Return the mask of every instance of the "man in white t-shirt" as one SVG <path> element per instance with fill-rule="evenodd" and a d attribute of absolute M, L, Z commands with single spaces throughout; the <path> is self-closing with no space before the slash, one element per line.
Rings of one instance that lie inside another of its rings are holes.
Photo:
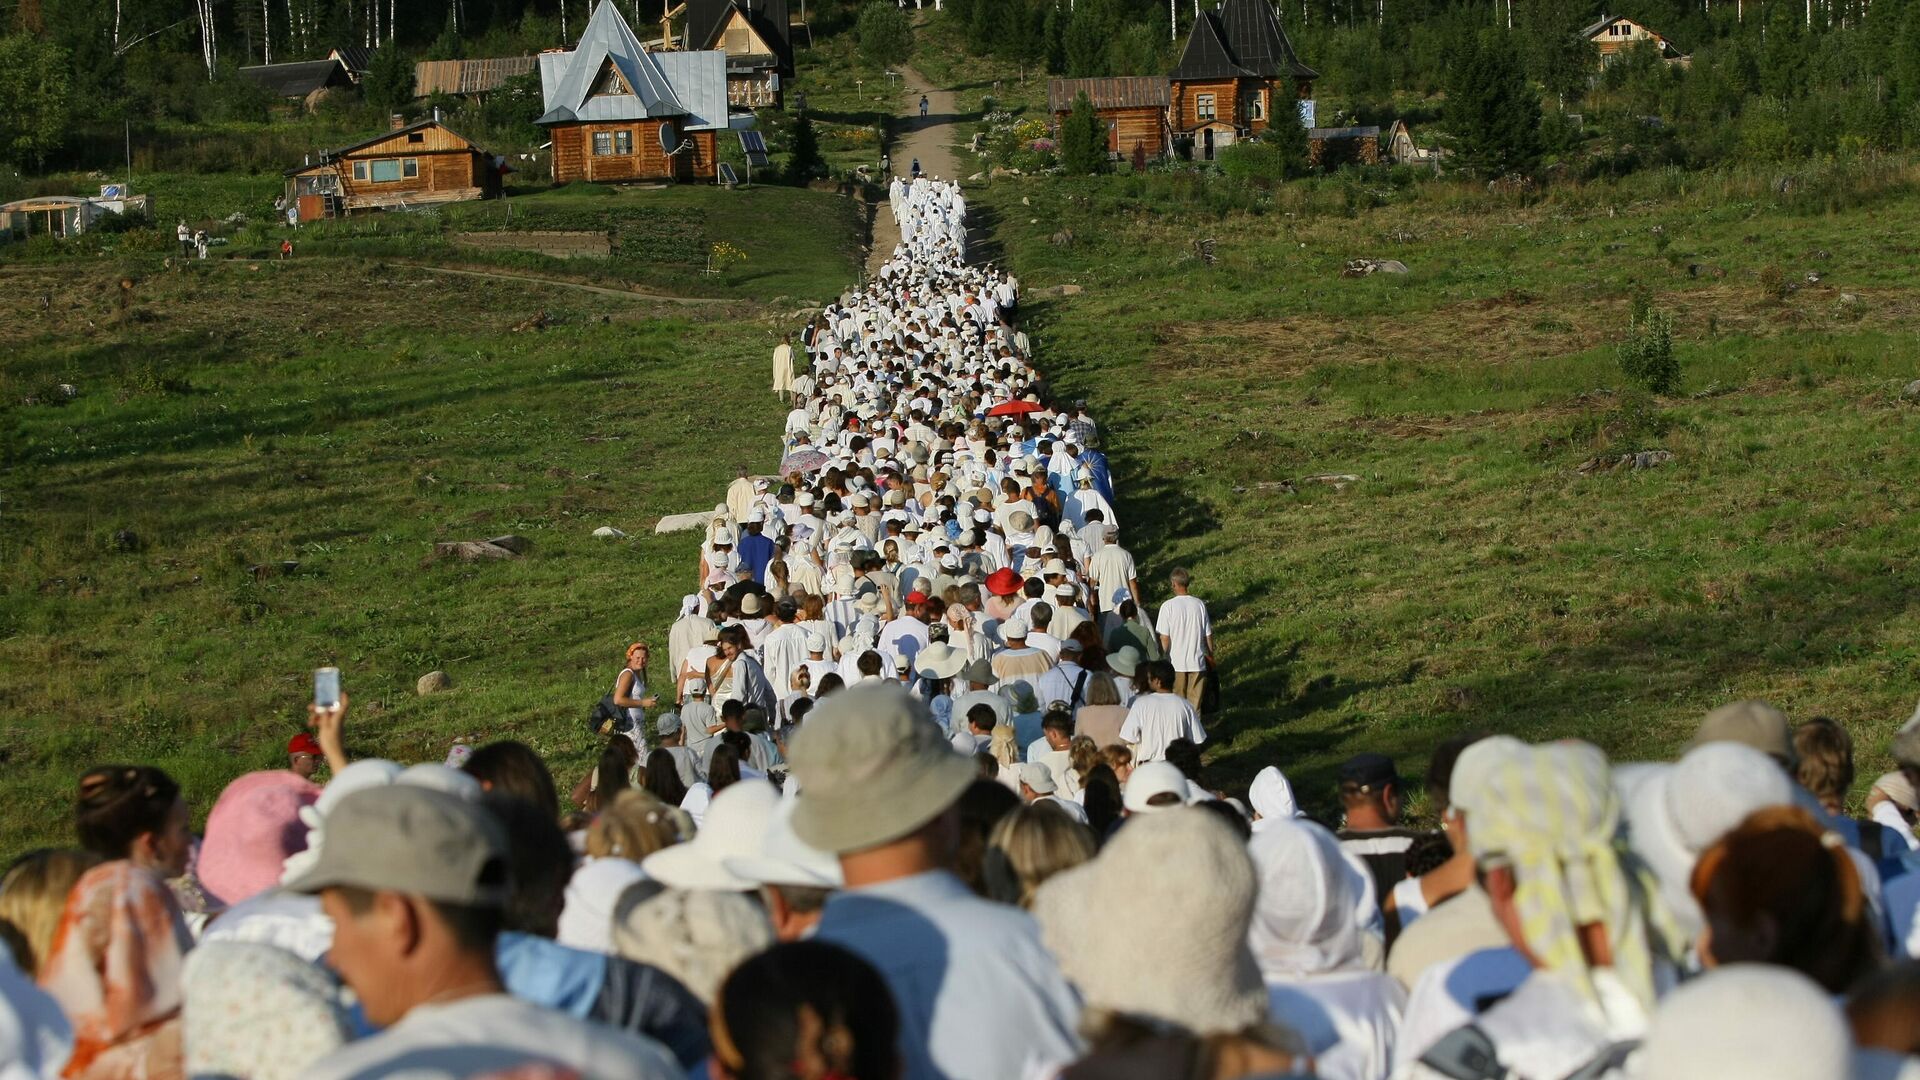
<path fill-rule="evenodd" d="M 1167 746 L 1178 738 L 1188 738 L 1197 745 L 1205 741 L 1206 734 L 1195 709 L 1185 698 L 1170 691 L 1175 676 L 1169 661 L 1159 660 L 1139 665 L 1148 689 L 1134 700 L 1119 732 L 1121 740 L 1133 748 L 1134 765 L 1165 759 Z"/>
<path fill-rule="evenodd" d="M 1094 586 L 1098 607 L 1102 613 L 1116 610 L 1121 599 L 1133 599 L 1137 604 L 1145 605 L 1139 588 L 1134 560 L 1130 553 L 1117 543 L 1118 527 L 1108 524 L 1104 529 L 1106 542 L 1088 559 L 1087 576 Z"/>
<path fill-rule="evenodd" d="M 1177 567 L 1170 573 L 1170 583 L 1174 596 L 1160 607 L 1155 627 L 1162 649 L 1172 664 L 1175 675 L 1172 691 L 1186 699 L 1196 711 L 1200 709 L 1206 674 L 1213 657 L 1210 618 L 1204 602 L 1189 594 L 1190 574 L 1184 567 Z"/>
<path fill-rule="evenodd" d="M 506 994 L 494 957 L 509 892 L 507 841 L 499 822 L 474 803 L 442 791 L 409 785 L 367 788 L 345 796 L 328 816 L 326 837 L 312 866 L 288 885 L 293 891 L 320 894 L 322 909 L 335 924 L 329 962 L 360 1000 L 367 1020 L 381 1032 L 349 1044 L 306 1069 L 308 1080 L 345 1080 L 396 1075 L 439 1080 L 508 1072 L 535 1065 L 615 1080 L 667 1080 L 685 1073 L 659 1043 L 526 1002 Z"/>

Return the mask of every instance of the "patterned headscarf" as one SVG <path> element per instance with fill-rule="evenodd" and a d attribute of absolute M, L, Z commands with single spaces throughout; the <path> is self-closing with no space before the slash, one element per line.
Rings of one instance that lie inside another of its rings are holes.
<path fill-rule="evenodd" d="M 1612 952 L 1612 970 L 1626 988 L 1649 1010 L 1655 1001 L 1655 957 L 1671 960 L 1677 938 L 1650 873 L 1629 853 L 1619 834 L 1620 809 L 1605 756 L 1595 746 L 1573 741 L 1530 747 L 1506 739 L 1490 747 L 1490 760 L 1478 761 L 1464 790 L 1457 770 L 1452 799 L 1465 814 L 1468 843 L 1476 860 L 1503 855 L 1513 866 L 1515 901 L 1527 946 L 1543 967 L 1562 976 L 1589 1001 L 1599 1002 L 1576 928 L 1590 923 L 1603 926 Z"/>
<path fill-rule="evenodd" d="M 179 1019 L 181 972 L 192 939 L 172 893 L 158 876 L 123 859 L 95 867 L 80 878 L 70 893 L 48 957 L 40 972 L 41 985 L 60 1005 L 74 1025 L 75 1046 L 65 1075 L 180 1075 L 182 1067 Z"/>

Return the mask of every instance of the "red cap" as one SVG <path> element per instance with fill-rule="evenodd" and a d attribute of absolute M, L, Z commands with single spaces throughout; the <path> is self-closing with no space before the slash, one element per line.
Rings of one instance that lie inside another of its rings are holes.
<path fill-rule="evenodd" d="M 302 732 L 295 735 L 289 742 L 286 750 L 289 755 L 303 753 L 324 757 L 322 748 L 313 735 L 307 732 Z"/>
<path fill-rule="evenodd" d="M 906 603 L 911 605 L 924 604 L 929 600 L 928 596 L 923 592 L 916 590 L 907 595 L 905 599 Z"/>
<path fill-rule="evenodd" d="M 1019 592 L 1023 584 L 1023 579 L 1010 568 L 1002 568 L 987 576 L 985 583 L 989 593 L 998 596 L 1012 596 Z"/>

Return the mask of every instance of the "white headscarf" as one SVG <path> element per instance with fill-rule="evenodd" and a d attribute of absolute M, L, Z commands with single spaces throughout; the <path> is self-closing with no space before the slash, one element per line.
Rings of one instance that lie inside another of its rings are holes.
<path fill-rule="evenodd" d="M 1337 972 L 1369 970 L 1364 931 L 1359 919 L 1360 897 L 1371 890 L 1371 882 L 1347 861 L 1334 837 L 1317 823 L 1282 817 L 1264 819 L 1267 826 L 1248 845 L 1260 885 L 1248 939 L 1264 979 L 1277 980 Z"/>
<path fill-rule="evenodd" d="M 558 922 L 556 939 L 560 944 L 583 950 L 607 954 L 613 953 L 612 924 L 615 904 L 627 887 L 648 877 L 636 862 L 620 857 L 588 859 L 576 870 L 565 889 L 563 909 Z"/>
<path fill-rule="evenodd" d="M 1737 964 L 1713 970 L 1675 990 L 1662 1002 L 1642 1046 L 1639 1074 L 1647 1080 L 1694 1080 L 1701 1077 L 1740 1077 L 1744 1080 L 1822 1080 L 1850 1075 L 1850 1034 L 1840 1010 L 1818 985 L 1792 969 L 1758 964 Z"/>
<path fill-rule="evenodd" d="M 1262 769 L 1255 777 L 1249 789 L 1249 802 L 1254 812 L 1260 816 L 1252 824 L 1253 833 L 1260 833 L 1273 822 L 1306 816 L 1299 808 L 1289 781 L 1277 767 L 1269 766 Z"/>

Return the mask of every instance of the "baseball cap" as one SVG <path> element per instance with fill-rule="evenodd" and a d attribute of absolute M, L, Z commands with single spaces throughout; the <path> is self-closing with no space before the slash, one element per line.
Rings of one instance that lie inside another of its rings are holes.
<path fill-rule="evenodd" d="M 287 753 L 291 755 L 304 753 L 316 756 L 324 756 L 323 750 L 315 737 L 310 732 L 300 732 L 291 738 L 287 745 Z"/>
<path fill-rule="evenodd" d="M 1178 802 L 1166 805 L 1184 805 L 1191 800 L 1191 789 L 1186 777 L 1177 767 L 1166 761 L 1152 761 L 1134 768 L 1126 783 L 1123 796 L 1123 806 L 1130 813 L 1146 813 L 1164 808 L 1151 802 L 1155 797 L 1170 794 L 1178 797 Z"/>
<path fill-rule="evenodd" d="M 697 695 L 706 693 L 707 687 L 707 680 L 703 677 L 694 677 L 687 680 L 685 684 L 685 692 Z"/>
<path fill-rule="evenodd" d="M 929 598 L 923 591 L 915 590 L 906 595 L 905 602 L 908 604 L 923 604 L 927 602 Z"/>
<path fill-rule="evenodd" d="M 1776 759 L 1791 769 L 1797 759 L 1793 746 L 1791 726 L 1785 714 L 1773 705 L 1757 700 L 1742 700 L 1718 707 L 1707 714 L 1687 748 L 1691 749 L 1713 742 L 1733 742 L 1749 746 Z"/>
<path fill-rule="evenodd" d="M 506 839 L 499 823 L 475 802 L 434 788 L 402 783 L 358 790 L 342 799 L 326 816 L 327 843 L 322 846 L 318 860 L 286 885 L 290 891 L 312 894 L 330 887 L 348 886 L 412 894 L 446 903 L 477 907 L 504 907 L 509 895 Z"/>
<path fill-rule="evenodd" d="M 1357 784 L 1364 791 L 1400 782 L 1395 765 L 1389 756 L 1375 752 L 1363 752 L 1350 758 L 1341 765 L 1338 772 L 1339 784 Z"/>
<path fill-rule="evenodd" d="M 682 730 L 682 722 L 679 716 L 673 712 L 666 712 L 658 717 L 656 721 L 656 733 L 660 736 L 665 736 L 677 733 Z"/>
<path fill-rule="evenodd" d="M 1056 790 L 1057 784 L 1051 769 L 1044 764 L 1028 762 L 1020 765 L 1018 776 L 1020 782 L 1038 794 L 1044 795 L 1051 794 Z"/>
<path fill-rule="evenodd" d="M 979 775 L 973 759 L 954 750 L 924 705 L 897 684 L 866 684 L 830 695 L 810 713 L 788 753 L 791 774 L 801 784 L 792 824 L 799 840 L 828 852 L 841 853 L 871 848 L 910 834 L 947 809 Z"/>

